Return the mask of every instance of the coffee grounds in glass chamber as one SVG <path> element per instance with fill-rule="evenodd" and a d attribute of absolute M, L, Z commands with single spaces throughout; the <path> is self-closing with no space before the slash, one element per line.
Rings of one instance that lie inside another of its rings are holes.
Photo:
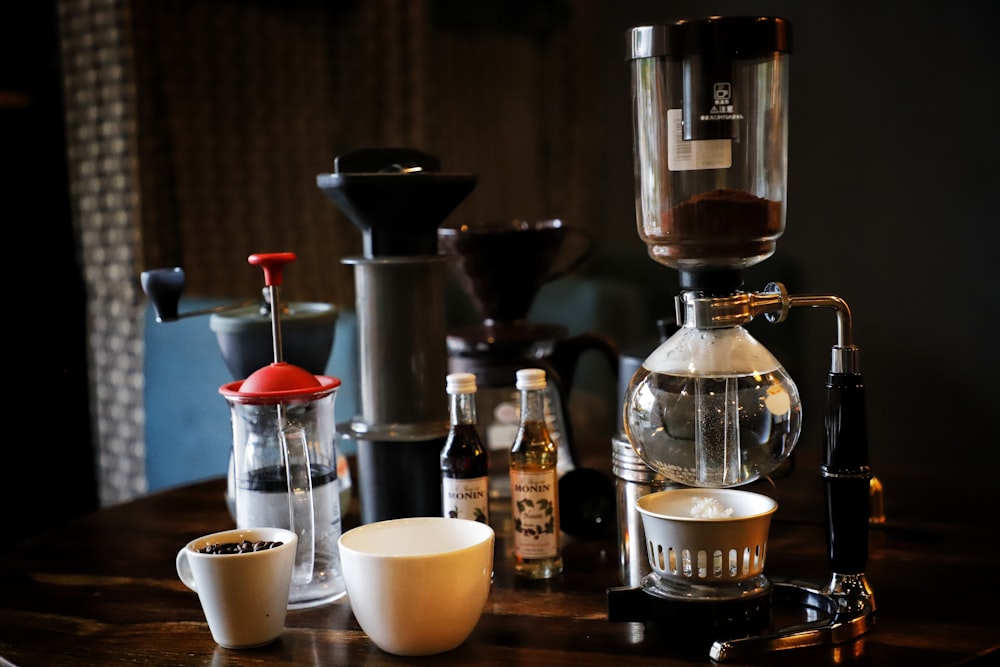
<path fill-rule="evenodd" d="M 742 190 L 727 188 L 719 188 L 694 195 L 664 214 L 661 235 L 650 235 L 660 247 L 657 253 L 681 259 L 716 258 L 749 258 L 773 251 L 773 242 L 782 231 L 782 203 L 762 198 Z M 662 246 L 669 246 L 669 252 L 664 253 Z"/>

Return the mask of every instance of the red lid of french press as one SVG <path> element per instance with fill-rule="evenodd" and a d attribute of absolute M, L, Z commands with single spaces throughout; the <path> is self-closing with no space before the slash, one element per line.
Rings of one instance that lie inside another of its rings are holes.
<path fill-rule="evenodd" d="M 219 392 L 228 398 L 247 399 L 262 399 L 266 401 L 292 399 L 306 399 L 338 388 L 341 382 L 338 378 L 313 374 L 302 368 L 283 362 L 274 362 L 256 371 L 244 380 L 234 381 L 221 386 Z"/>

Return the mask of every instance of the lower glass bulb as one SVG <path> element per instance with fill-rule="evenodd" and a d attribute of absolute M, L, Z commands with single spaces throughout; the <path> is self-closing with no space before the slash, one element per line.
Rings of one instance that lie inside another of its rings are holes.
<path fill-rule="evenodd" d="M 796 385 L 775 357 L 741 326 L 713 329 L 700 329 L 684 326 L 655 350 L 634 374 L 626 392 L 624 406 L 624 428 L 634 450 L 649 466 L 675 482 L 691 486 L 719 488 L 743 485 L 769 474 L 788 458 L 801 432 L 801 402 Z"/>

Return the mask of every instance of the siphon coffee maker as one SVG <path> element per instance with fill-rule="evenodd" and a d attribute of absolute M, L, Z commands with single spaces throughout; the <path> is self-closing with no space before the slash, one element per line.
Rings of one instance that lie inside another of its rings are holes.
<path fill-rule="evenodd" d="M 765 652 L 848 641 L 867 632 L 874 622 L 875 599 L 866 577 L 870 472 L 859 349 L 853 344 L 850 309 L 838 296 L 790 296 L 780 283 L 771 283 L 761 292 L 744 292 L 742 271 L 771 257 L 785 224 L 790 23 L 778 17 L 715 17 L 633 28 L 627 33 L 633 109 L 636 220 L 651 259 L 679 271 L 681 292 L 676 298 L 678 329 L 645 359 L 629 382 L 624 399 L 623 426 L 633 450 L 652 469 L 685 488 L 652 493 L 634 502 L 645 530 L 650 572 L 639 586 L 608 590 L 609 620 L 643 622 L 658 634 L 705 643 L 712 659 L 719 661 Z M 773 580 L 764 574 L 767 531 L 776 505 L 768 496 L 739 488 L 767 476 L 787 459 L 800 436 L 802 408 L 796 384 L 775 357 L 749 334 L 743 326 L 761 314 L 771 323 L 784 321 L 792 307 L 825 307 L 837 312 L 837 334 L 827 378 L 826 457 L 819 473 L 825 481 L 829 579 L 824 586 Z M 801 610 L 802 623 L 788 628 L 772 626 L 779 605 Z"/>
<path fill-rule="evenodd" d="M 438 229 L 438 248 L 449 260 L 452 273 L 482 319 L 480 324 L 450 328 L 447 334 L 449 372 L 468 372 L 476 375 L 478 387 L 477 403 L 481 436 L 491 452 L 491 495 L 498 497 L 509 495 L 508 453 L 518 428 L 519 393 L 515 386 L 516 371 L 530 366 L 544 369 L 547 377 L 546 412 L 550 433 L 557 446 L 560 476 L 580 465 L 580 456 L 576 450 L 569 411 L 569 397 L 580 356 L 592 350 L 601 354 L 615 374 L 618 369 L 617 345 L 608 337 L 592 331 L 571 336 L 563 324 L 528 321 L 528 312 L 544 284 L 570 273 L 591 254 L 591 237 L 557 219 L 533 221 L 513 220 L 443 226 Z"/>
<path fill-rule="evenodd" d="M 333 377 L 317 375 L 283 360 L 279 309 L 272 310 L 273 363 L 256 370 L 245 379 L 223 384 L 219 390 L 229 404 L 233 431 L 232 474 L 236 525 L 240 528 L 267 526 L 288 528 L 297 534 L 298 540 L 288 605 L 289 609 L 309 608 L 335 601 L 346 594 L 337 543 L 341 535 L 340 486 L 338 482 L 334 400 L 341 381 Z M 296 259 L 293 253 L 251 254 L 248 263 L 262 267 L 272 303 L 277 303 L 284 265 Z"/>

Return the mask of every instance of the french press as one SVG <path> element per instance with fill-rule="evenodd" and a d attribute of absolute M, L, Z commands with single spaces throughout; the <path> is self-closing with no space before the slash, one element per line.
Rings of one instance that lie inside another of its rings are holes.
<path fill-rule="evenodd" d="M 341 534 L 341 520 L 334 407 L 336 393 L 341 384 L 338 378 L 314 374 L 283 361 L 279 309 L 272 309 L 272 324 L 274 361 L 246 378 L 223 385 L 219 390 L 230 406 L 233 432 L 233 483 L 236 523 L 241 528 L 264 526 L 289 528 L 299 536 L 288 607 L 292 609 L 312 607 L 331 602 L 346 594 L 337 543 Z M 249 264 L 262 266 L 273 303 L 279 303 L 276 292 L 282 281 L 282 266 L 296 258 L 293 253 L 251 254 Z"/>

